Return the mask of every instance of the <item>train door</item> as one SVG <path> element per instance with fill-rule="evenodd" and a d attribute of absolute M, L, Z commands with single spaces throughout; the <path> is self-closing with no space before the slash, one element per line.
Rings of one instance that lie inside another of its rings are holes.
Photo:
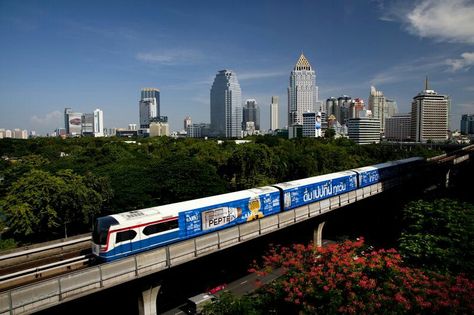
<path fill-rule="evenodd" d="M 123 230 L 116 233 L 115 244 L 116 255 L 121 255 L 126 254 L 131 252 L 132 248 L 132 240 L 134 240 L 137 235 L 137 231 L 131 229 L 129 230 Z"/>
<path fill-rule="evenodd" d="M 142 231 L 141 233 L 142 227 L 141 229 L 140 227 L 135 230 L 138 232 L 137 234 L 131 243 L 131 249 L 134 253 L 135 252 L 139 250 L 143 247 L 142 240 Z"/>

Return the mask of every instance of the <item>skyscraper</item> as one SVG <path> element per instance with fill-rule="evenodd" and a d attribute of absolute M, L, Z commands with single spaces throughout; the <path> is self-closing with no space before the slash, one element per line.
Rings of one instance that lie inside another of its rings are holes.
<path fill-rule="evenodd" d="M 65 108 L 64 116 L 65 120 L 65 126 L 66 132 L 68 136 L 80 136 L 82 131 L 82 113 L 77 112 L 73 112 L 71 108 Z"/>
<path fill-rule="evenodd" d="M 338 112 L 339 111 L 338 106 L 337 99 L 333 97 L 327 98 L 325 108 L 327 116 L 334 115 L 334 117 L 336 116 L 336 112 Z"/>
<path fill-rule="evenodd" d="M 371 86 L 370 93 L 368 101 L 369 110 L 371 110 L 374 118 L 379 120 L 380 122 L 380 132 L 383 133 L 384 131 L 384 127 L 386 108 L 386 99 L 382 91 L 378 91 L 374 86 Z"/>
<path fill-rule="evenodd" d="M 81 131 L 81 135 L 84 136 L 92 136 L 94 132 L 94 114 L 92 113 L 83 113 L 81 117 L 81 127 L 82 127 Z"/>
<path fill-rule="evenodd" d="M 160 116 L 160 90 L 153 88 L 145 88 L 141 90 L 141 98 L 139 102 L 139 108 L 140 128 L 149 128 L 150 122 L 153 118 Z"/>
<path fill-rule="evenodd" d="M 272 96 L 272 99 L 270 109 L 270 128 L 271 130 L 275 130 L 279 129 L 279 97 L 277 96 Z"/>
<path fill-rule="evenodd" d="M 93 115 L 93 127 L 94 137 L 103 137 L 104 135 L 104 128 L 103 115 L 103 111 L 99 109 L 95 109 Z"/>
<path fill-rule="evenodd" d="M 145 88 L 141 90 L 141 99 L 154 98 L 156 99 L 157 107 L 157 116 L 161 115 L 160 114 L 160 90 L 155 88 Z"/>
<path fill-rule="evenodd" d="M 337 99 L 338 103 L 338 109 L 339 109 L 335 114 L 336 118 L 341 125 L 346 124 L 346 120 L 349 118 L 350 114 L 350 105 L 352 100 L 351 97 L 346 95 L 343 95 Z"/>
<path fill-rule="evenodd" d="M 360 111 L 364 110 L 365 107 L 363 99 L 359 98 L 355 98 L 357 99 L 352 100 L 350 105 L 349 114 L 349 118 L 356 118 L 360 117 Z"/>
<path fill-rule="evenodd" d="M 188 127 L 192 125 L 192 120 L 190 116 L 186 116 L 183 123 L 184 129 L 185 130 L 187 130 Z"/>
<path fill-rule="evenodd" d="M 428 79 L 425 80 L 425 89 L 413 98 L 411 116 L 411 139 L 416 142 L 439 141 L 443 141 L 447 140 L 448 122 L 448 111 L 450 103 L 449 97 L 445 95 L 440 95 L 433 90 L 428 89 Z"/>
<path fill-rule="evenodd" d="M 243 113 L 242 130 L 246 130 L 247 121 L 248 122 L 254 122 L 255 131 L 256 130 L 260 130 L 260 109 L 255 99 L 247 99 L 245 104 L 243 108 Z"/>
<path fill-rule="evenodd" d="M 290 76 L 290 83 L 288 89 L 288 125 L 291 126 L 297 124 L 303 125 L 303 112 L 315 112 L 315 105 L 318 100 L 318 89 L 316 85 L 316 75 L 310 64 L 304 55 L 301 54 Z"/>
<path fill-rule="evenodd" d="M 461 134 L 465 135 L 474 134 L 474 114 L 463 114 L 461 119 L 460 126 L 460 130 Z"/>
<path fill-rule="evenodd" d="M 230 138 L 233 137 L 242 137 L 241 127 L 242 118 L 241 95 L 241 89 L 235 73 L 231 70 L 220 70 L 214 80 L 210 93 L 210 110 L 212 135 Z"/>

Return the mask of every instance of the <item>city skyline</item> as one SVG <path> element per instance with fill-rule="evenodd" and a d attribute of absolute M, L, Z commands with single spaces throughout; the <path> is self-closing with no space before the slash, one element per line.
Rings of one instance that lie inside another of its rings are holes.
<path fill-rule="evenodd" d="M 435 1 L 370 1 L 362 2 L 326 1 L 314 3 L 304 1 L 280 2 L 269 1 L 237 3 L 225 1 L 207 1 L 200 3 L 177 1 L 144 2 L 134 3 L 101 1 L 97 4 L 66 1 L 2 1 L 0 5 L 0 39 L 6 48 L 0 54 L 0 128 L 36 130 L 41 135 L 63 126 L 63 109 L 69 107 L 79 112 L 86 112 L 91 108 L 101 108 L 104 112 L 104 125 L 108 128 L 126 128 L 129 123 L 138 123 L 137 105 L 142 87 L 153 87 L 161 90 L 161 113 L 169 117 L 171 130 L 181 130 L 184 117 L 190 116 L 195 123 L 209 122 L 209 93 L 215 73 L 223 69 L 233 69 L 237 74 L 242 91 L 242 99 L 256 99 L 261 109 L 261 129 L 269 129 L 271 96 L 279 96 L 280 128 L 287 125 L 287 90 L 289 76 L 295 61 L 303 51 L 316 72 L 321 100 L 345 94 L 368 101 L 371 84 L 397 102 L 400 113 L 410 112 L 412 98 L 423 89 L 423 79 L 428 74 L 434 91 L 451 96 L 451 129 L 459 129 L 460 115 L 474 113 L 474 3 L 465 0 Z"/>

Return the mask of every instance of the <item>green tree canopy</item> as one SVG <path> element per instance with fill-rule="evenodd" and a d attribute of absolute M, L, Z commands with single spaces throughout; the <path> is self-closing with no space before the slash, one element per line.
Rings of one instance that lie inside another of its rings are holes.
<path fill-rule="evenodd" d="M 464 272 L 474 276 L 474 205 L 448 199 L 438 199 L 430 202 L 421 200 L 411 202 L 403 209 L 403 216 L 405 228 L 400 238 L 400 250 L 410 263 L 444 272 Z"/>
<path fill-rule="evenodd" d="M 224 193 L 226 192 L 225 183 L 217 173 L 214 167 L 195 158 L 188 158 L 179 155 L 171 157 L 157 163 L 156 167 L 149 175 L 154 181 L 154 189 L 157 193 L 159 200 L 159 204 L 166 204 L 181 201 L 189 200 Z"/>
<path fill-rule="evenodd" d="M 98 192 L 92 187 L 98 187 L 101 180 L 92 176 L 86 177 L 75 174 L 70 170 L 63 170 L 54 175 L 40 170 L 31 170 L 11 185 L 6 196 L 0 203 L 0 211 L 4 217 L 10 233 L 20 238 L 33 239 L 37 241 L 60 236 L 69 229 L 73 232 L 82 231 L 90 222 L 91 217 L 98 213 L 106 199 L 110 196 L 109 192 L 105 193 L 105 198 L 100 194 L 107 190 L 107 185 L 102 186 L 102 191 Z"/>

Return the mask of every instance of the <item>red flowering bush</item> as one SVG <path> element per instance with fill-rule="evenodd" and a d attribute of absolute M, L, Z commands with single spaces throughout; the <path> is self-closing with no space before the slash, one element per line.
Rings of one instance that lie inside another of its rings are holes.
<path fill-rule="evenodd" d="M 278 248 L 271 251 L 264 259 L 262 266 L 258 266 L 252 270 L 263 275 L 277 268 L 284 268 L 285 274 L 276 281 L 261 288 L 263 307 L 271 308 L 282 307 L 295 312 L 319 313 L 324 314 L 333 313 L 356 314 L 388 313 L 433 314 L 474 314 L 474 282 L 462 276 L 452 277 L 406 267 L 402 263 L 401 257 L 396 250 L 372 250 L 364 245 L 362 238 L 354 242 L 350 241 L 321 248 L 310 245 L 295 245 L 291 248 Z"/>

